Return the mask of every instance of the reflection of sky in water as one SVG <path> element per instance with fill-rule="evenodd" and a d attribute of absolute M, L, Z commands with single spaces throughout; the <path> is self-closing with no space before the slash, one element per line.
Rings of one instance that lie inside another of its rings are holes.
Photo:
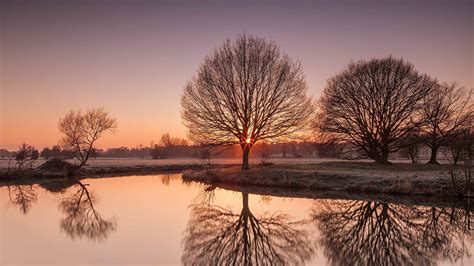
<path fill-rule="evenodd" d="M 244 193 L 182 182 L 179 174 L 168 175 L 110 178 L 84 180 L 80 183 L 1 187 L 0 192 L 0 264 L 54 263 L 65 264 L 115 264 L 119 263 L 138 264 L 179 264 L 183 262 L 219 262 L 227 264 L 232 260 L 241 264 L 247 262 L 285 262 L 323 265 L 329 262 L 344 264 L 388 263 L 387 258 L 394 264 L 427 263 L 437 259 L 439 264 L 450 264 L 449 258 L 468 265 L 472 261 L 464 255 L 472 252 L 469 222 L 470 215 L 460 206 L 454 210 L 448 204 L 443 208 L 422 207 L 349 200 L 317 200 L 253 195 Z"/>

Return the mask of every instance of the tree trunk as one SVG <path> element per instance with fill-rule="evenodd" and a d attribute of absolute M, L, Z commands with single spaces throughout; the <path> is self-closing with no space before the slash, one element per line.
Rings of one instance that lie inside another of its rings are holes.
<path fill-rule="evenodd" d="M 242 193 L 242 202 L 243 206 L 242 208 L 244 212 L 250 212 L 249 205 L 249 197 L 248 193 Z"/>
<path fill-rule="evenodd" d="M 431 148 L 431 152 L 430 161 L 429 159 L 428 164 L 440 164 L 437 161 L 437 153 L 438 147 L 433 147 Z"/>
<path fill-rule="evenodd" d="M 454 167 L 455 165 L 456 167 L 459 160 L 460 156 L 460 152 L 453 152 L 452 154 Z"/>
<path fill-rule="evenodd" d="M 245 170 L 249 169 L 249 155 L 250 149 L 249 145 L 245 145 L 243 148 L 243 153 L 242 168 L 240 169 Z"/>
<path fill-rule="evenodd" d="M 250 245 L 249 232 L 249 225 L 250 211 L 248 203 L 248 193 L 242 193 L 243 205 L 241 215 L 241 219 L 243 220 L 242 224 L 243 228 L 243 232 L 244 232 L 242 236 L 243 242 L 243 255 L 244 261 L 243 265 L 249 265 L 251 264 L 248 259 L 250 257 L 249 254 Z"/>
<path fill-rule="evenodd" d="M 379 154 L 376 158 L 376 162 L 382 164 L 390 164 L 390 162 L 388 160 L 388 152 L 386 151 L 381 151 L 380 156 Z"/>

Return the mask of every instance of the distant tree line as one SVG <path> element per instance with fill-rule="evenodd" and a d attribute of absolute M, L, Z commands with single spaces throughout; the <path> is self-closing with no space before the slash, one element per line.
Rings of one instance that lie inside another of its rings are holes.
<path fill-rule="evenodd" d="M 236 146 L 222 150 L 220 147 L 210 147 L 190 144 L 186 139 L 175 137 L 171 137 L 167 132 L 161 139 L 166 141 L 158 144 L 151 143 L 150 146 L 139 145 L 131 148 L 127 147 L 123 147 L 104 149 L 99 149 L 93 148 L 90 153 L 90 158 L 150 158 L 155 159 L 178 158 L 199 158 L 203 159 L 208 157 L 213 158 L 234 158 L 242 156 L 240 147 Z M 307 141 L 298 142 L 294 141 L 285 143 L 259 143 L 255 145 L 251 152 L 253 156 L 261 158 L 297 158 L 322 157 L 318 146 L 313 142 Z M 41 158 L 46 160 L 54 158 L 69 160 L 76 158 L 75 151 L 63 148 L 59 145 L 55 145 L 51 147 L 45 147 L 39 152 L 34 147 L 24 143 L 17 151 L 11 151 L 3 150 L 4 157 L 15 159 L 18 153 L 18 158 L 25 158 L 24 160 L 29 161 Z M 336 155 L 326 155 L 329 156 L 338 156 Z"/>
<path fill-rule="evenodd" d="M 233 146 L 229 148 L 201 146 L 191 144 L 183 139 L 174 138 L 183 141 L 172 145 L 167 146 L 151 143 L 150 146 L 138 145 L 135 147 L 120 147 L 104 149 L 99 149 L 93 148 L 90 153 L 90 158 L 129 158 L 152 159 L 183 158 L 196 158 L 200 159 L 215 158 L 237 158 L 241 156 L 241 150 L 239 146 Z M 360 159 L 368 157 L 355 146 L 345 143 L 341 143 L 310 141 L 291 141 L 293 142 L 271 143 L 264 142 L 255 144 L 250 154 L 254 157 L 260 158 L 261 160 L 270 162 L 272 158 L 326 158 L 349 159 Z M 27 144 L 27 147 L 20 146 L 17 151 L 2 150 L 2 157 L 6 158 L 10 158 L 16 162 L 17 154 L 20 163 L 16 165 L 28 166 L 37 159 L 41 158 L 46 160 L 54 158 L 70 160 L 75 158 L 75 152 L 71 150 L 65 149 L 58 145 L 43 148 L 36 157 L 37 149 Z M 467 158 L 472 157 L 474 145 L 474 133 L 467 131 L 459 135 L 460 140 L 452 143 L 452 146 L 448 146 L 440 148 L 439 152 L 453 160 L 455 164 Z M 424 141 L 419 135 L 410 136 L 411 144 L 399 150 L 398 152 L 391 154 L 391 158 L 404 159 L 409 159 L 416 163 L 421 158 L 422 150 L 426 153 L 429 148 Z M 28 161 L 28 163 L 22 163 L 23 160 Z"/>

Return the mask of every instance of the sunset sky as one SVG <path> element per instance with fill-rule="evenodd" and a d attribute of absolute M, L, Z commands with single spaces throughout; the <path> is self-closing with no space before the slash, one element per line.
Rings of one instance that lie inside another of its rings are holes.
<path fill-rule="evenodd" d="M 1 5 L 1 35 L 0 148 L 16 149 L 23 141 L 40 148 L 57 144 L 60 136 L 57 127 L 58 119 L 71 109 L 103 107 L 117 119 L 119 127 L 115 134 L 107 134 L 99 144 L 99 148 L 126 146 L 149 145 L 151 140 L 158 141 L 161 134 L 168 132 L 173 136 L 186 137 L 180 114 L 180 99 L 184 85 L 192 77 L 203 58 L 227 38 L 233 39 L 244 32 L 265 37 L 278 43 L 283 52 L 301 61 L 311 96 L 319 97 L 327 79 L 343 69 L 352 60 L 392 55 L 410 60 L 420 72 L 428 74 L 442 81 L 455 82 L 469 88 L 473 87 L 474 43 L 473 1 L 368 1 L 357 5 L 347 1 L 261 1 L 257 5 L 250 1 L 179 1 L 179 5 L 172 1 L 4 1 Z"/>

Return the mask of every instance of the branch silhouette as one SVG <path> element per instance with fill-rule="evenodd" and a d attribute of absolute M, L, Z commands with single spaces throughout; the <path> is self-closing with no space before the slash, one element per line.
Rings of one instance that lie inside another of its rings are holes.
<path fill-rule="evenodd" d="M 247 193 L 242 193 L 242 209 L 240 213 L 235 213 L 230 210 L 204 203 L 192 205 L 191 210 L 191 217 L 185 232 L 184 245 L 184 253 L 182 257 L 183 264 L 190 265 L 300 265 L 309 260 L 315 251 L 309 237 L 308 231 L 303 228 L 304 222 L 298 221 L 294 222 L 286 215 L 280 213 L 266 214 L 261 217 L 257 217 L 250 211 Z"/>
<path fill-rule="evenodd" d="M 320 242 L 330 263 L 334 265 L 430 265 L 435 264 L 437 260 L 443 260 L 456 261 L 465 255 L 469 255 L 465 242 L 473 239 L 465 239 L 470 233 L 470 211 L 453 208 L 421 207 L 399 205 L 381 202 L 351 200 L 347 201 L 324 201 L 314 209 L 312 215 L 318 225 L 321 232 Z"/>
<path fill-rule="evenodd" d="M 88 191 L 87 187 L 79 181 L 73 186 L 76 190 L 65 197 L 59 204 L 59 209 L 64 213 L 65 217 L 60 222 L 60 229 L 68 235 L 72 239 L 80 239 L 84 237 L 94 242 L 102 242 L 108 237 L 110 233 L 116 230 L 116 221 L 113 219 L 107 220 L 102 218 L 98 211 L 94 208 L 94 204 L 98 201 L 94 194 Z"/>
<path fill-rule="evenodd" d="M 33 185 L 9 185 L 8 188 L 9 198 L 9 202 L 14 205 L 18 207 L 22 213 L 27 214 L 30 210 L 33 204 L 36 203 L 38 198 Z"/>

